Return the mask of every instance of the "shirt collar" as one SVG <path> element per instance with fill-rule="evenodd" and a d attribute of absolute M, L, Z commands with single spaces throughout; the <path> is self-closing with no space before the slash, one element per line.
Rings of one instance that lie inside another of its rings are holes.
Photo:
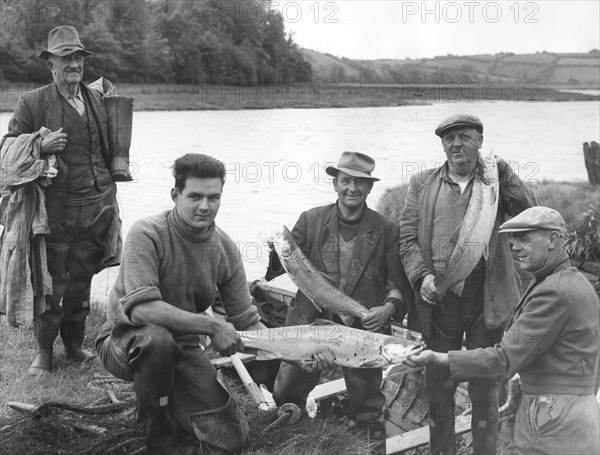
<path fill-rule="evenodd" d="M 82 95 L 79 85 L 77 83 L 76 92 L 73 98 L 77 99 L 83 102 L 84 101 Z M 62 87 L 58 84 L 56 84 L 57 87 L 62 96 L 67 100 L 70 98 L 68 94 L 64 92 Z"/>
<path fill-rule="evenodd" d="M 441 171 L 440 175 L 442 179 L 443 180 L 449 183 L 458 185 L 458 182 L 457 182 L 453 180 L 452 179 L 449 174 L 449 166 L 447 160 L 446 162 L 442 168 Z M 476 172 L 472 172 L 468 181 L 469 185 L 473 180 Z"/>

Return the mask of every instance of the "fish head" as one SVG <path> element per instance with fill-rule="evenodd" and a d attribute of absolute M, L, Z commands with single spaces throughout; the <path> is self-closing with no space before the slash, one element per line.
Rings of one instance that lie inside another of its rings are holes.
<path fill-rule="evenodd" d="M 411 355 L 417 354 L 423 350 L 424 346 L 421 344 L 411 344 L 407 345 L 399 343 L 392 343 L 381 346 L 380 351 L 382 356 L 391 364 L 397 364 L 401 363 L 405 360 Z"/>
<path fill-rule="evenodd" d="M 292 235 L 288 228 L 284 224 L 281 235 L 281 239 L 282 245 L 281 254 L 285 259 L 291 256 L 295 250 L 296 244 Z"/>
<path fill-rule="evenodd" d="M 486 157 L 480 150 L 478 158 L 478 165 L 479 175 L 481 179 L 485 184 L 489 185 L 498 182 L 498 166 L 492 150 Z"/>
<path fill-rule="evenodd" d="M 292 254 L 294 250 L 294 245 L 289 241 L 290 237 L 293 241 L 293 238 L 290 232 L 285 225 L 283 226 L 283 230 L 278 232 L 274 233 L 272 237 L 273 241 L 273 246 L 275 250 L 280 258 L 289 258 Z"/>

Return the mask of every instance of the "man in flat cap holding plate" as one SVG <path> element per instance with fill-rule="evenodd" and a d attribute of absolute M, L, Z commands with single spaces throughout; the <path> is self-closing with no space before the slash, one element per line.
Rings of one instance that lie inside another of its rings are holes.
<path fill-rule="evenodd" d="M 468 350 L 492 346 L 501 339 L 503 329 L 520 297 L 520 287 L 515 272 L 507 235 L 498 233 L 498 226 L 506 220 L 506 215 L 513 216 L 538 203 L 535 196 L 502 159 L 497 157 L 499 185 L 498 213 L 484 215 L 495 217 L 494 226 L 488 243 L 488 254 L 471 258 L 473 269 L 464 280 L 462 288 L 450 288 L 443 296 L 436 287 L 435 280 L 445 270 L 456 244 L 456 240 L 473 191 L 479 152 L 483 143 L 483 125 L 478 117 L 467 114 L 456 114 L 442 121 L 434 132 L 441 140 L 447 161 L 440 167 L 419 172 L 411 177 L 400 224 L 400 251 L 402 262 L 415 293 L 415 309 L 426 344 L 432 351 L 443 352 L 461 349 L 464 334 Z M 432 453 L 450 455 L 456 454 L 454 398 L 456 388 L 447 370 L 431 365 L 426 368 L 425 377 L 431 418 L 430 431 L 430 448 Z M 483 379 L 475 379 L 469 383 L 469 395 L 473 404 L 472 417 L 473 451 L 474 455 L 495 453 L 498 431 L 498 383 Z"/>
<path fill-rule="evenodd" d="M 515 422 L 514 447 L 517 454 L 591 455 L 600 453 L 600 428 L 598 404 L 595 397 L 599 387 L 598 371 L 600 358 L 600 299 L 592 285 L 570 262 L 562 247 L 565 230 L 564 220 L 557 211 L 546 207 L 532 207 L 500 226 L 500 232 L 512 233 L 514 241 L 513 249 L 516 253 L 522 269 L 534 274 L 534 279 L 518 304 L 510 325 L 501 342 L 493 347 L 471 351 L 451 351 L 446 354 L 428 350 L 408 359 L 410 365 L 435 365 L 447 371 L 455 382 L 473 378 L 482 378 L 499 381 L 510 378 L 519 372 L 522 395 Z"/>

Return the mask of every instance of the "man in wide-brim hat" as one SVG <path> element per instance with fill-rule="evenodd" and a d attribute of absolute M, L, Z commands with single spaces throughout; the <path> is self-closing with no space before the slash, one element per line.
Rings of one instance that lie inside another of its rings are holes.
<path fill-rule="evenodd" d="M 89 89 L 82 83 L 84 58 L 91 53 L 81 43 L 77 29 L 71 26 L 59 26 L 49 32 L 47 48 L 38 55 L 46 61 L 53 78 L 50 84 L 22 95 L 9 122 L 9 131 L 2 141 L 2 156 L 4 160 L 2 167 L 6 180 L 27 186 L 40 185 L 37 175 L 15 173 L 37 160 L 55 157 L 57 172 L 48 185 L 38 192 L 45 203 L 34 213 L 35 204 L 3 204 L 2 219 L 6 229 L 2 238 L 27 242 L 34 233 L 45 235 L 45 249 L 39 241 L 33 245 L 40 247 L 36 261 L 18 261 L 13 257 L 1 263 L 3 270 L 11 270 L 12 280 L 1 280 L 0 312 L 6 312 L 10 322 L 17 323 L 14 314 L 21 314 L 18 309 L 33 305 L 23 300 L 35 294 L 34 316 L 37 353 L 28 371 L 33 375 L 42 375 L 52 369 L 53 341 L 60 332 L 68 358 L 79 361 L 91 360 L 95 355 L 82 347 L 85 331 L 85 323 L 90 305 L 90 285 L 93 276 L 101 270 L 119 263 L 122 246 L 115 184 L 108 169 L 110 160 L 107 133 L 107 115 L 98 93 Z M 3 192 L 11 192 L 17 203 L 15 185 L 5 188 L 3 183 Z M 15 282 L 22 288 L 33 288 L 32 293 L 16 292 Z M 25 221 L 38 216 L 40 222 L 34 228 Z M 11 242 L 3 241 L 2 246 L 3 257 Z"/>
<path fill-rule="evenodd" d="M 328 276 L 332 283 L 344 293 L 361 302 L 370 311 L 362 320 L 345 315 L 328 312 L 318 313 L 313 303 L 299 290 L 288 311 L 286 325 L 308 324 L 318 318 L 326 318 L 355 328 L 382 333 L 388 328 L 392 317 L 402 320 L 406 312 L 406 306 L 411 303 L 412 292 L 399 260 L 397 226 L 376 212 L 367 207 L 366 201 L 375 181 L 380 180 L 373 175 L 376 163 L 371 157 L 362 153 L 346 151 L 342 154 L 337 165 L 328 166 L 325 171 L 333 177 L 333 187 L 337 195 L 337 202 L 314 208 L 302 213 L 292 232 L 294 239 L 315 268 Z M 350 404 L 347 415 L 355 422 L 358 430 L 368 434 L 377 446 L 375 453 L 385 453 L 385 398 L 380 390 L 382 378 L 381 368 L 367 368 L 359 369 L 343 368 Z M 299 366 L 282 362 L 274 387 L 274 398 L 278 404 L 293 402 L 304 409 L 308 393 L 316 386 L 320 376 L 320 370 L 328 365 L 330 359 L 318 354 L 315 359 L 314 371 L 307 371 Z"/>

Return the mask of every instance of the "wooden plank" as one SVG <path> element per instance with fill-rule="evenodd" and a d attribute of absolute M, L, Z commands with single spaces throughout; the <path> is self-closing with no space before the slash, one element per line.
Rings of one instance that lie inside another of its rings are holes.
<path fill-rule="evenodd" d="M 392 455 L 427 444 L 429 440 L 429 427 L 426 426 L 386 439 L 386 455 Z M 455 432 L 457 435 L 469 431 L 471 427 L 471 415 L 458 417 L 455 424 Z"/>
<path fill-rule="evenodd" d="M 339 379 L 322 384 L 317 385 L 310 394 L 316 402 L 317 401 L 336 395 L 346 392 L 346 386 L 345 382 L 343 378 Z"/>
<path fill-rule="evenodd" d="M 217 368 L 225 367 L 229 367 L 233 366 L 233 365 L 229 357 L 216 357 L 214 358 L 210 358 L 211 363 Z M 253 354 L 243 353 L 238 353 L 240 360 L 245 363 L 256 360 L 257 356 Z"/>

